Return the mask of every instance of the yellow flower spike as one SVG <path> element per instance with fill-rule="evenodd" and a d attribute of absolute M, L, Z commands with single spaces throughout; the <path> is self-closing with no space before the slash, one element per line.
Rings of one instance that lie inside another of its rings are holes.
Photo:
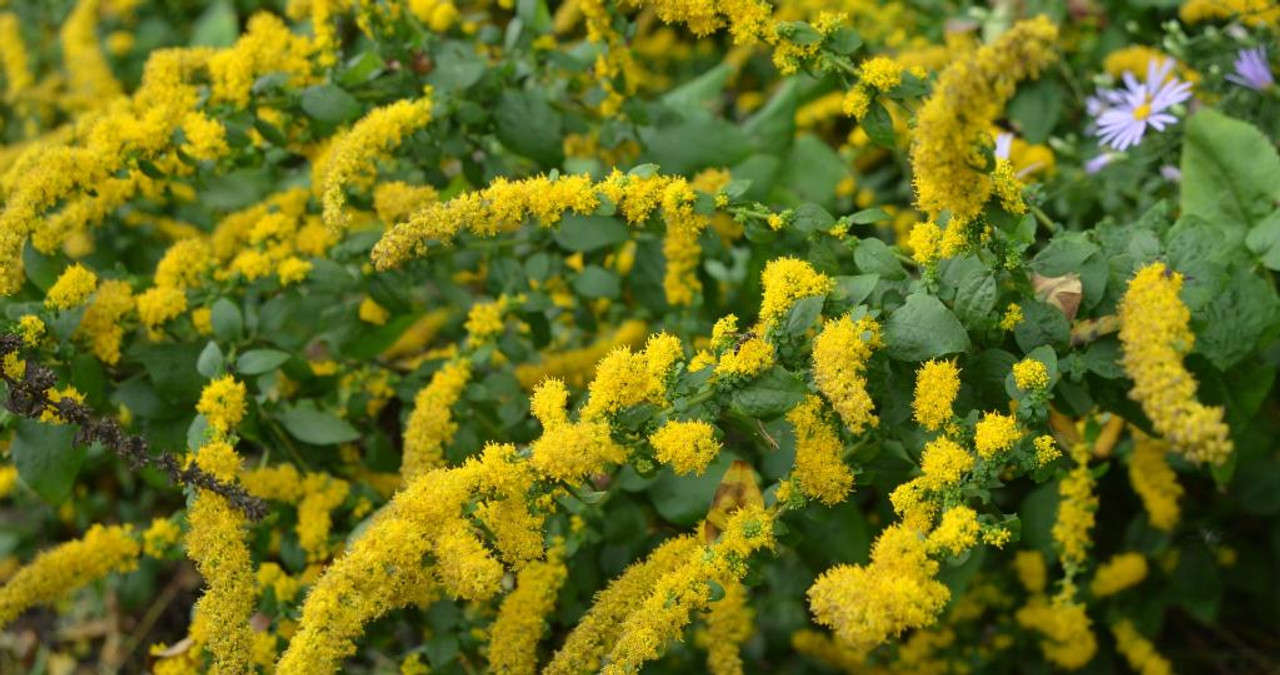
<path fill-rule="evenodd" d="M 1134 429 L 1134 449 L 1130 457 L 1128 474 L 1131 485 L 1141 500 L 1151 526 L 1164 531 L 1171 531 L 1178 522 L 1180 515 L 1179 501 L 1184 491 L 1178 481 L 1176 472 L 1170 467 L 1166 457 L 1169 447 L 1167 442 L 1151 438 Z"/>
<path fill-rule="evenodd" d="M 1091 592 L 1095 598 L 1101 598 L 1113 595 L 1139 584 L 1146 578 L 1148 571 L 1147 559 L 1140 553 L 1129 552 L 1116 555 L 1098 566 L 1089 587 Z"/>
<path fill-rule="evenodd" d="M 920 366 L 916 375 L 915 396 L 913 402 L 914 418 L 924 428 L 931 431 L 936 431 L 942 428 L 954 415 L 952 407 L 960 389 L 960 372 L 954 360 L 944 361 L 930 360 Z"/>
<path fill-rule="evenodd" d="M 689 535 L 681 535 L 666 541 L 641 561 L 632 564 L 597 595 L 591 607 L 569 634 L 561 648 L 555 655 L 544 671 L 548 675 L 574 675 L 587 670 L 598 671 L 602 665 L 602 659 L 621 633 L 623 620 L 640 605 L 657 581 L 677 569 L 703 549 L 699 540 Z"/>
<path fill-rule="evenodd" d="M 141 548 L 129 526 L 111 526 L 93 525 L 81 539 L 64 543 L 41 553 L 29 564 L 19 569 L 0 589 L 0 626 L 6 626 L 29 607 L 50 603 L 77 589 L 104 577 L 113 572 L 127 572 L 135 569 Z"/>
<path fill-rule="evenodd" d="M 1175 450 L 1191 461 L 1221 465 L 1234 450 L 1229 429 L 1223 420 L 1224 408 L 1205 406 L 1196 400 L 1197 382 L 1183 364 L 1183 355 L 1191 351 L 1195 338 L 1190 328 L 1190 311 L 1179 297 L 1183 279 L 1181 274 L 1170 270 L 1160 261 L 1140 269 L 1130 281 L 1118 308 L 1124 370 L 1135 381 L 1129 397 L 1139 403 L 1157 431 L 1167 439 Z"/>
<path fill-rule="evenodd" d="M 404 447 L 401 473 L 407 483 L 430 470 L 445 465 L 444 448 L 452 439 L 457 427 L 451 410 L 470 380 L 471 368 L 469 360 L 462 359 L 446 363 L 432 375 L 431 381 L 415 395 L 413 410 L 406 421 L 404 433 Z"/>
<path fill-rule="evenodd" d="M 329 152 L 329 157 L 324 167 L 323 184 L 323 217 L 327 227 L 341 229 L 349 223 L 349 217 L 344 211 L 346 200 L 344 190 L 355 181 L 366 179 L 374 173 L 376 162 L 387 157 L 413 131 L 429 123 L 432 115 L 432 97 L 429 90 L 424 97 L 415 101 L 403 100 L 370 111 L 337 140 Z"/>
<path fill-rule="evenodd" d="M 791 474 L 803 494 L 831 506 L 842 502 L 853 488 L 854 476 L 852 471 L 843 461 L 844 446 L 832 424 L 827 420 L 822 399 L 812 394 L 786 414 L 787 420 L 793 425 L 795 432 L 795 465 Z"/>
<path fill-rule="evenodd" d="M 873 350 L 882 346 L 879 323 L 869 317 L 864 317 L 855 322 L 847 315 L 838 319 L 827 321 L 813 343 L 813 378 L 818 389 L 832 405 L 848 429 L 855 434 L 861 433 L 864 427 L 877 425 L 878 420 L 873 411 L 874 405 L 866 388 L 868 384 L 863 376 Z"/>
<path fill-rule="evenodd" d="M 504 599 L 492 626 L 489 642 L 489 661 L 491 672 L 515 675 L 531 675 L 536 672 L 538 663 L 537 644 L 544 631 L 549 615 L 554 607 L 559 589 L 567 577 L 567 569 L 563 560 L 563 541 L 550 549 L 546 560 L 532 563 L 517 574 L 516 589 Z"/>
<path fill-rule="evenodd" d="M 230 375 L 224 375 L 208 383 L 203 390 L 196 410 L 205 416 L 211 428 L 222 434 L 226 434 L 239 424 L 246 411 L 246 390 L 244 384 L 237 381 Z"/>
<path fill-rule="evenodd" d="M 1047 660 L 1066 670 L 1079 669 L 1091 660 L 1097 651 L 1097 644 L 1085 606 L 1074 601 L 1062 594 L 1051 601 L 1041 596 L 1036 597 L 1024 607 L 1018 610 L 1015 617 L 1019 625 L 1042 633 L 1040 644 L 1041 650 Z"/>
<path fill-rule="evenodd" d="M 984 167 L 981 148 L 991 143 L 988 130 L 1014 92 L 1018 80 L 1035 77 L 1057 57 L 1052 48 L 1058 37 L 1057 27 L 1046 17 L 1040 16 L 1016 24 L 996 41 L 952 62 L 938 77 L 931 95 L 917 113 L 916 126 L 910 151 L 919 208 L 932 218 L 944 211 L 951 213 L 941 254 L 948 258 L 963 250 L 969 238 L 969 227 L 994 191 L 995 183 Z"/>
<path fill-rule="evenodd" d="M 1170 662 L 1157 651 L 1155 645 L 1139 633 L 1130 621 L 1123 620 L 1112 626 L 1112 632 L 1116 642 L 1116 648 L 1123 656 L 1133 670 L 1141 675 L 1171 675 L 1174 671 Z"/>

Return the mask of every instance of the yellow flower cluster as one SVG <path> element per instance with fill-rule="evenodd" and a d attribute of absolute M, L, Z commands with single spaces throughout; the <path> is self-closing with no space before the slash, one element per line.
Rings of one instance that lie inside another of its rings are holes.
<path fill-rule="evenodd" d="M 94 355 L 105 364 L 114 365 L 119 362 L 121 345 L 125 331 L 121 323 L 125 316 L 133 311 L 135 302 L 130 285 L 123 280 L 106 280 L 100 284 L 92 302 L 86 309 L 81 322 L 74 334 L 77 339 L 88 344 Z"/>
<path fill-rule="evenodd" d="M 945 211 L 951 215 L 939 250 L 942 257 L 952 257 L 969 244 L 969 225 L 979 214 L 993 192 L 994 184 L 982 152 L 991 142 L 988 130 L 1014 92 L 1019 80 L 1038 75 L 1041 70 L 1055 60 L 1053 46 L 1057 38 L 1057 27 L 1046 17 L 1040 16 L 1016 24 L 995 42 L 953 62 L 938 77 L 931 94 L 919 111 L 911 151 L 918 207 L 933 219 Z"/>
<path fill-rule="evenodd" d="M 202 391 L 196 410 L 206 418 L 211 429 L 223 434 L 229 433 L 242 419 L 246 411 L 246 390 L 244 384 L 237 381 L 230 375 L 224 375 L 211 381 Z"/>
<path fill-rule="evenodd" d="M 299 628 L 277 666 L 279 674 L 331 673 L 341 660 L 355 651 L 354 640 L 362 633 L 364 624 L 392 609 L 417 601 L 432 587 L 433 576 L 453 595 L 470 600 L 488 599 L 498 591 L 503 573 L 501 564 L 490 556 L 463 515 L 464 507 L 479 493 L 491 491 L 510 475 L 512 447 L 491 445 L 477 458 L 472 458 L 457 468 L 433 470 L 419 477 L 402 490 L 339 559 L 330 565 L 313 586 L 304 603 Z M 429 553 L 435 558 L 435 567 L 425 567 L 423 561 Z"/>
<path fill-rule="evenodd" d="M 143 534 L 143 550 L 147 556 L 158 558 L 164 557 L 172 547 L 177 544 L 181 537 L 181 528 L 169 518 L 154 518 L 152 523 Z"/>
<path fill-rule="evenodd" d="M 331 228 L 345 227 L 350 219 L 344 212 L 346 198 L 344 190 L 353 183 L 370 178 L 376 169 L 376 163 L 387 158 L 390 152 L 402 142 L 407 135 L 429 123 L 433 104 L 430 90 L 424 97 L 413 101 L 403 100 L 370 111 L 332 144 L 327 158 L 316 166 L 323 168 L 323 176 L 313 182 L 322 188 L 324 222 Z"/>
<path fill-rule="evenodd" d="M 855 321 L 847 315 L 838 319 L 827 321 L 813 343 L 813 379 L 817 388 L 831 404 L 849 430 L 857 435 L 867 426 L 875 426 L 879 421 L 873 411 L 874 404 L 867 390 L 867 383 L 863 375 L 873 350 L 882 346 L 879 323 L 868 316 Z"/>
<path fill-rule="evenodd" d="M 808 591 L 809 606 L 816 622 L 832 629 L 840 641 L 856 649 L 870 649 L 909 629 L 924 627 L 932 623 L 951 597 L 947 587 L 937 581 L 938 563 L 929 558 L 927 541 L 918 532 L 901 524 L 895 524 L 882 531 L 873 546 L 870 564 L 864 565 L 839 565 L 824 572 Z"/>
<path fill-rule="evenodd" d="M 696 612 L 707 610 L 711 602 L 711 582 L 724 586 L 740 582 L 747 570 L 746 561 L 753 552 L 773 547 L 773 516 L 757 505 L 748 505 L 739 509 L 731 515 L 719 539 L 668 573 L 658 578 L 644 594 L 644 598 L 622 621 L 617 640 L 609 651 L 606 664 L 602 671 L 606 675 L 620 675 L 633 672 L 646 662 L 659 658 L 665 650 L 667 643 L 679 637 Z"/>
<path fill-rule="evenodd" d="M 913 399 L 914 418 L 921 426 L 930 431 L 938 431 L 953 417 L 953 405 L 960 388 L 960 372 L 954 360 L 946 361 L 929 360 L 917 370 L 914 400 Z"/>
<path fill-rule="evenodd" d="M 75 590 L 115 572 L 126 572 L 135 569 L 141 548 L 130 526 L 104 526 L 94 524 L 81 539 L 64 543 L 41 553 L 30 563 L 17 571 L 0 589 L 0 626 L 7 625 L 29 607 L 52 602 Z"/>
<path fill-rule="evenodd" d="M 1051 531 L 1064 564 L 1068 567 L 1068 572 L 1084 563 L 1091 540 L 1090 534 L 1094 525 L 1098 499 L 1093 490 L 1093 478 L 1087 463 L 1087 455 L 1077 452 L 1076 466 L 1061 479 L 1058 490 L 1059 500 L 1057 516 Z"/>
<path fill-rule="evenodd" d="M 249 669 L 252 637 L 249 621 L 256 605 L 256 578 L 250 551 L 246 542 L 247 530 L 245 516 L 223 496 L 200 489 L 188 510 L 189 531 L 185 541 L 187 551 L 208 587 L 196 604 L 195 615 L 217 629 L 209 632 L 205 646 L 213 657 L 213 672 L 226 673 L 243 672 Z M 218 439 L 205 443 L 196 451 L 194 460 L 198 466 L 220 480 L 234 482 L 239 472 L 240 459 L 228 441 Z M 233 425 L 217 428 L 225 434 Z"/>
<path fill-rule="evenodd" d="M 489 662 L 492 672 L 514 675 L 532 675 L 537 669 L 537 644 L 543 633 L 547 618 L 554 607 L 558 591 L 567 576 L 567 569 L 563 563 L 563 546 L 553 546 L 546 560 L 528 564 L 517 576 L 515 589 L 503 601 L 492 627 L 489 643 Z"/>
<path fill-rule="evenodd" d="M 799 300 L 810 297 L 826 295 L 834 289 L 835 283 L 831 278 L 816 271 L 808 262 L 793 257 L 781 257 L 768 261 L 762 275 L 763 295 L 760 312 L 760 328 L 756 332 L 763 334 L 770 333 Z"/>
<path fill-rule="evenodd" d="M 1099 565 L 1090 584 L 1090 591 L 1094 597 L 1100 598 L 1110 596 L 1132 587 L 1140 583 L 1147 577 L 1148 567 L 1146 559 L 1141 553 L 1129 552 L 1113 556 L 1105 562 Z"/>
<path fill-rule="evenodd" d="M 691 473 L 701 475 L 720 452 L 721 446 L 715 435 L 715 427 L 702 420 L 683 421 L 671 419 L 649 437 L 658 460 L 671 466 L 676 473 L 681 475 Z"/>
<path fill-rule="evenodd" d="M 626 457 L 625 449 L 616 444 L 611 437 L 608 423 L 602 419 L 589 417 L 584 413 L 578 422 L 571 421 L 566 411 L 568 392 L 562 381 L 550 378 L 536 388 L 531 399 L 531 411 L 544 427 L 543 433 L 531 446 L 531 464 L 541 473 L 555 480 L 571 483 L 579 482 L 588 475 L 608 465 L 623 462 Z M 613 353 L 621 353 L 621 349 Z"/>
<path fill-rule="evenodd" d="M 759 40 L 770 40 L 771 34 L 772 7 L 767 3 L 757 0 L 628 0 L 634 6 L 649 6 L 664 23 L 684 23 L 695 36 L 705 37 L 727 25 L 735 44 L 750 45 Z"/>
<path fill-rule="evenodd" d="M 1066 670 L 1080 669 L 1091 660 L 1097 651 L 1097 644 L 1085 606 L 1060 595 L 1050 600 L 1039 594 L 1017 611 L 1015 617 L 1018 624 L 1043 634 L 1040 643 L 1042 652 L 1048 660 Z"/>
<path fill-rule="evenodd" d="M 1197 381 L 1182 363 L 1183 355 L 1191 351 L 1195 337 L 1189 327 L 1190 312 L 1178 297 L 1183 279 L 1181 274 L 1170 270 L 1160 261 L 1140 269 L 1131 280 L 1118 308 L 1124 370 L 1135 382 L 1129 396 L 1139 403 L 1157 431 L 1167 439 L 1175 450 L 1194 462 L 1208 462 L 1219 466 L 1234 450 L 1229 429 L 1223 420 L 1224 410 L 1220 407 L 1208 407 L 1196 400 Z"/>
<path fill-rule="evenodd" d="M 49 309 L 72 309 L 85 304 L 96 289 L 98 281 L 97 275 L 78 262 L 66 268 L 47 292 L 44 304 Z"/>
<path fill-rule="evenodd" d="M 794 426 L 795 440 L 795 464 L 791 476 L 806 496 L 817 499 L 829 506 L 841 503 L 853 488 L 854 474 L 843 459 L 844 445 L 836 430 L 827 418 L 821 397 L 810 395 L 787 413 L 787 420 Z"/>
<path fill-rule="evenodd" d="M 725 351 L 720 357 L 716 365 L 716 374 L 721 377 L 738 378 L 751 378 L 772 367 L 775 362 L 775 351 L 773 345 L 760 337 L 751 337 L 740 344 Z"/>
<path fill-rule="evenodd" d="M 1190 24 L 1213 20 L 1234 19 L 1238 18 L 1251 27 L 1280 25 L 1280 7 L 1276 7 L 1270 0 L 1185 0 L 1179 11 L 1179 16 L 1183 22 Z"/>
<path fill-rule="evenodd" d="M 1115 638 L 1117 651 L 1121 653 L 1134 671 L 1140 675 L 1170 675 L 1174 672 L 1171 663 L 1158 652 L 1152 642 L 1141 635 L 1129 620 L 1123 620 L 1112 626 L 1112 633 Z"/>
<path fill-rule="evenodd" d="M 586 671 L 600 671 L 604 657 L 620 635 L 623 620 L 633 613 L 658 581 L 678 569 L 703 549 L 701 543 L 695 537 L 684 535 L 667 540 L 640 562 L 634 563 L 597 595 L 593 604 L 571 632 L 544 672 L 548 675 L 574 675 Z"/>
<path fill-rule="evenodd" d="M 1036 451 L 1036 458 L 1037 466 L 1043 467 L 1061 456 L 1061 452 L 1056 441 L 1053 436 L 1047 434 L 1035 437 L 1033 444 Z"/>
<path fill-rule="evenodd" d="M 975 436 L 974 440 L 975 448 L 982 458 L 989 460 L 1013 447 L 1022 438 L 1022 433 L 1018 426 L 1017 421 L 1013 416 L 995 412 L 986 412 L 975 427 Z"/>
<path fill-rule="evenodd" d="M 937 491 L 959 484 L 965 474 L 973 468 L 975 461 L 972 455 L 957 443 L 946 437 L 940 437 L 926 444 L 921 459 L 921 467 L 924 479 L 922 486 L 926 489 Z"/>
<path fill-rule="evenodd" d="M 743 673 L 743 664 L 740 652 L 741 645 L 751 637 L 753 630 L 754 613 L 748 603 L 748 588 L 740 582 L 730 582 L 724 589 L 724 595 L 720 600 L 713 602 L 705 618 L 705 630 L 697 632 L 694 643 L 707 650 L 707 671 L 713 675 L 737 675 Z"/>
<path fill-rule="evenodd" d="M 411 481 L 430 470 L 445 465 L 444 448 L 452 438 L 457 428 L 451 410 L 469 381 L 471 374 L 470 362 L 464 358 L 446 363 L 432 375 L 430 382 L 416 393 L 413 410 L 405 423 L 403 455 L 401 473 L 406 482 Z"/>
<path fill-rule="evenodd" d="M 928 536 L 928 547 L 931 552 L 954 556 L 959 555 L 976 545 L 981 529 L 974 510 L 966 506 L 957 506 L 944 512 L 937 527 Z"/>
<path fill-rule="evenodd" d="M 845 115 L 861 120 L 869 109 L 873 92 L 878 91 L 887 93 L 898 86 L 901 82 L 904 69 L 898 62 L 888 56 L 875 56 L 863 62 L 858 68 L 859 83 L 845 94 L 842 103 L 842 110 Z"/>
<path fill-rule="evenodd" d="M 1176 472 L 1170 467 L 1166 458 L 1168 443 L 1134 431 L 1134 445 L 1128 468 L 1129 480 L 1135 492 L 1139 497 L 1147 514 L 1151 526 L 1164 531 L 1171 531 L 1180 518 L 1179 500 L 1184 491 L 1178 482 Z"/>
<path fill-rule="evenodd" d="M 1028 358 L 1020 361 L 1014 365 L 1012 372 L 1016 386 L 1023 391 L 1037 391 L 1044 390 L 1049 384 L 1049 377 L 1046 365 L 1037 359 Z"/>

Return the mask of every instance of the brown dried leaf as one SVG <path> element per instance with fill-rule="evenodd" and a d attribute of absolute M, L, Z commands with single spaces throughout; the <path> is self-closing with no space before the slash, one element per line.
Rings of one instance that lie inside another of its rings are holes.
<path fill-rule="evenodd" d="M 1074 321 L 1082 299 L 1082 285 L 1079 275 L 1073 273 L 1058 277 L 1044 277 L 1037 274 L 1032 275 L 1033 286 L 1037 297 L 1041 300 L 1059 309 L 1069 321 Z"/>
<path fill-rule="evenodd" d="M 703 525 L 704 542 L 709 544 L 715 541 L 726 526 L 730 516 L 740 508 L 753 505 L 762 507 L 764 503 L 762 493 L 750 464 L 741 460 L 735 460 L 722 479 L 716 491 L 711 508 Z"/>

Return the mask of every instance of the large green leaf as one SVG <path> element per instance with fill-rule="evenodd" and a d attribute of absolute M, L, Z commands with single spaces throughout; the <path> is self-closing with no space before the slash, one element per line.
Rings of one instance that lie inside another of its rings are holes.
<path fill-rule="evenodd" d="M 915 293 L 907 297 L 906 303 L 890 316 L 885 328 L 886 341 L 889 353 L 894 358 L 901 360 L 920 361 L 966 350 L 970 344 L 968 334 L 955 315 L 936 297 L 923 293 Z"/>
<path fill-rule="evenodd" d="M 54 504 L 61 503 L 69 496 L 85 456 L 85 452 L 72 446 L 77 426 L 44 423 L 28 419 L 19 419 L 10 447 L 14 463 L 23 482 L 45 500 Z"/>
<path fill-rule="evenodd" d="M 278 419 L 288 432 L 299 440 L 315 445 L 329 445 L 353 441 L 359 438 L 360 434 L 351 424 L 329 412 L 317 409 L 313 402 L 308 401 L 287 409 L 278 414 Z"/>
<path fill-rule="evenodd" d="M 1223 244 L 1233 247 L 1243 240 L 1247 232 L 1273 210 L 1276 201 L 1280 199 L 1280 159 L 1271 140 L 1255 127 L 1245 122 L 1231 118 L 1211 108 L 1205 108 L 1189 119 L 1181 160 L 1181 206 L 1184 213 L 1201 216 L 1220 230 L 1226 238 Z"/>
<path fill-rule="evenodd" d="M 496 134 L 499 140 L 512 151 L 546 165 L 557 165 L 563 160 L 563 130 L 561 117 L 540 93 L 529 91 L 506 91 L 499 98 L 495 112 Z"/>

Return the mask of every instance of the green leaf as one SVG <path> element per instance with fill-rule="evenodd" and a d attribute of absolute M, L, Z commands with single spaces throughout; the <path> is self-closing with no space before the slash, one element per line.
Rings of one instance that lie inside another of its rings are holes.
<path fill-rule="evenodd" d="M 1252 353 L 1262 338 L 1271 332 L 1280 314 L 1280 303 L 1271 287 L 1257 275 L 1242 269 L 1237 271 L 1223 293 L 1217 295 L 1212 302 L 1207 303 L 1196 316 L 1198 326 L 1195 344 L 1196 351 L 1204 355 L 1220 370 L 1227 370 Z"/>
<path fill-rule="evenodd" d="M 1271 270 L 1280 270 L 1280 209 L 1275 209 L 1250 230 L 1245 240 L 1248 248 L 1259 257 L 1261 264 Z"/>
<path fill-rule="evenodd" d="M 375 51 L 364 51 L 349 61 L 346 69 L 340 77 L 341 84 L 345 86 L 358 86 L 376 77 L 386 65 L 384 59 Z"/>
<path fill-rule="evenodd" d="M 803 336 L 820 316 L 825 300 L 825 296 L 820 295 L 805 298 L 796 302 L 789 311 L 783 326 L 784 334 L 792 336 Z"/>
<path fill-rule="evenodd" d="M 487 64 L 475 51 L 472 45 L 466 42 L 449 40 L 437 51 L 436 68 L 428 78 L 428 82 L 433 86 L 444 91 L 454 91 L 468 88 L 480 80 L 488 68 Z"/>
<path fill-rule="evenodd" d="M 70 495 L 81 466 L 85 458 L 85 451 L 73 447 L 77 426 L 45 423 L 23 418 L 17 421 L 10 448 L 14 464 L 22 481 L 46 501 L 52 504 L 60 504 Z"/>
<path fill-rule="evenodd" d="M 669 107 L 688 113 L 709 109 L 720 97 L 729 78 L 735 70 L 729 63 L 722 63 L 695 78 L 663 95 L 662 102 Z"/>
<path fill-rule="evenodd" d="M 563 248 L 569 251 L 590 251 L 624 242 L 628 239 L 629 233 L 626 225 L 616 218 L 601 216 L 583 216 L 570 213 L 565 216 L 553 236 L 556 242 Z"/>
<path fill-rule="evenodd" d="M 827 45 L 830 50 L 838 54 L 847 55 L 851 54 L 863 45 L 863 41 L 859 34 L 852 28 L 848 26 L 840 26 L 835 32 L 830 35 L 827 41 Z"/>
<path fill-rule="evenodd" d="M 957 289 L 954 305 L 956 314 L 966 326 L 973 327 L 981 325 L 989 320 L 997 297 L 997 286 L 995 278 L 984 267 L 973 270 L 962 279 Z"/>
<path fill-rule="evenodd" d="M 868 224 L 890 220 L 891 216 L 884 210 L 878 207 L 874 207 L 866 209 L 860 210 L 849 217 L 850 222 L 857 224 Z"/>
<path fill-rule="evenodd" d="M 882 240 L 872 237 L 859 240 L 854 252 L 854 261 L 859 270 L 866 274 L 875 274 L 885 279 L 902 279 L 906 277 L 906 272 L 890 248 Z"/>
<path fill-rule="evenodd" d="M 360 436 L 359 431 L 346 421 L 326 411 L 318 410 L 313 401 L 303 401 L 296 407 L 285 409 L 277 415 L 280 422 L 291 435 L 304 442 L 315 445 L 332 445 L 357 440 Z"/>
<path fill-rule="evenodd" d="M 896 139 L 892 119 L 886 108 L 878 101 L 873 100 L 867 112 L 860 121 L 869 138 L 878 145 L 891 149 L 896 146 Z"/>
<path fill-rule="evenodd" d="M 272 371 L 287 361 L 290 357 L 289 353 L 273 349 L 254 349 L 241 354 L 238 358 L 236 364 L 236 372 L 246 375 L 256 375 Z"/>
<path fill-rule="evenodd" d="M 212 378 L 219 374 L 222 370 L 224 365 L 224 356 L 221 350 L 215 342 L 211 340 L 206 345 L 197 360 L 196 364 L 196 368 L 199 373 L 206 378 Z"/>
<path fill-rule="evenodd" d="M 243 328 L 243 319 L 239 308 L 234 302 L 226 298 L 221 298 L 214 303 L 211 309 L 211 322 L 214 333 L 219 341 L 232 343 L 239 340 L 242 336 Z"/>
<path fill-rule="evenodd" d="M 1243 240 L 1247 232 L 1272 211 L 1280 197 L 1280 159 L 1271 140 L 1254 126 L 1206 107 L 1188 120 L 1181 161 L 1181 206 L 1184 214 L 1201 216 L 1216 227 L 1225 238 L 1224 246 L 1233 247 Z"/>
<path fill-rule="evenodd" d="M 836 289 L 832 299 L 850 305 L 858 305 L 868 298 L 874 290 L 880 279 L 879 274 L 864 274 L 849 276 L 839 276 L 835 278 Z"/>
<path fill-rule="evenodd" d="M 689 118 L 678 123 L 659 127 L 641 127 L 640 132 L 641 141 L 647 152 L 644 159 L 662 166 L 664 172 L 686 174 L 708 167 L 730 166 L 746 158 L 751 152 L 751 140 L 740 128 L 723 120 L 714 118 L 700 119 Z"/>
<path fill-rule="evenodd" d="M 581 295 L 587 298 L 616 298 L 620 295 L 621 289 L 619 277 L 613 272 L 597 265 L 588 265 L 574 277 L 572 284 L 574 289 Z"/>
<path fill-rule="evenodd" d="M 498 139 L 509 149 L 517 154 L 527 157 L 547 166 L 557 165 L 563 161 L 563 131 L 561 117 L 540 93 L 529 91 L 514 91 L 508 90 L 500 96 L 495 111 L 495 132 Z"/>
<path fill-rule="evenodd" d="M 1065 345 L 1069 339 L 1070 325 L 1060 310 L 1043 302 L 1036 301 L 1022 303 L 1024 318 L 1015 329 L 1015 340 L 1022 352 L 1030 352 L 1040 345 Z"/>
<path fill-rule="evenodd" d="M 333 84 L 313 85 L 303 90 L 301 98 L 302 109 L 312 118 L 325 123 L 337 125 L 355 119 L 361 115 L 363 108 L 357 99 L 345 90 Z"/>
<path fill-rule="evenodd" d="M 207 8 L 193 24 L 190 43 L 191 46 L 226 47 L 234 43 L 239 33 L 239 22 L 233 3 L 229 0 L 218 0 L 211 4 Z"/>
<path fill-rule="evenodd" d="M 797 106 L 797 97 L 798 81 L 788 78 L 766 104 L 743 124 L 742 129 L 753 142 L 756 151 L 780 154 L 793 142 L 795 135 L 795 113 Z"/>
<path fill-rule="evenodd" d="M 1056 83 L 1046 78 L 1019 88 L 1017 94 L 1009 104 L 1008 115 L 1016 123 L 1027 143 L 1038 144 L 1046 141 L 1060 117 L 1062 106 L 1063 93 Z"/>
<path fill-rule="evenodd" d="M 809 390 L 802 379 L 782 368 L 775 366 L 744 387 L 733 392 L 730 403 L 730 410 L 745 418 L 767 420 L 782 415 L 804 399 Z"/>
<path fill-rule="evenodd" d="M 792 227 L 797 231 L 804 234 L 809 234 L 830 229 L 835 223 L 835 218 L 824 208 L 817 204 L 806 202 L 795 209 Z"/>
<path fill-rule="evenodd" d="M 890 356 L 898 360 L 922 361 L 966 350 L 970 344 L 967 332 L 953 313 L 935 296 L 917 292 L 908 296 L 905 304 L 890 315 L 885 328 L 886 340 Z"/>

